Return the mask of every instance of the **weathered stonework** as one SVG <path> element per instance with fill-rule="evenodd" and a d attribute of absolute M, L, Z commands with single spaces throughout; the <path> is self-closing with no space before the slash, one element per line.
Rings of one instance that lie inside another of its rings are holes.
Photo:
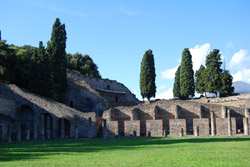
<path fill-rule="evenodd" d="M 140 121 L 138 120 L 134 120 L 132 121 L 124 121 L 124 135 L 127 136 L 140 136 Z"/>
<path fill-rule="evenodd" d="M 164 135 L 163 126 L 163 120 L 148 120 L 146 121 L 146 125 L 147 135 L 150 131 L 151 135 L 152 136 L 162 136 Z"/>
<path fill-rule="evenodd" d="M 118 136 L 118 121 L 111 121 L 103 120 L 102 124 L 103 130 L 103 137 L 106 138 Z"/>
<path fill-rule="evenodd" d="M 186 133 L 186 120 L 184 119 L 171 119 L 169 120 L 170 130 L 170 135 L 177 136 L 182 136 L 184 135 L 185 137 Z"/>
<path fill-rule="evenodd" d="M 77 124 L 79 137 L 91 137 L 91 138 L 96 136 L 96 122 L 97 116 L 95 112 L 84 113 L 80 111 L 76 110 L 65 105 L 43 97 L 31 93 L 14 85 L 0 84 L 0 115 L 1 139 L 10 142 L 14 140 L 18 141 L 42 139 L 61 138 L 73 138 L 73 134 L 75 133 L 75 129 L 71 128 L 73 124 Z M 89 118 L 91 118 L 91 125 L 89 125 Z M 76 116 L 79 121 L 75 122 Z"/>
<path fill-rule="evenodd" d="M 228 118 L 216 118 L 216 134 L 219 135 L 230 135 L 229 132 L 229 123 Z M 231 126 L 230 124 L 232 134 L 236 134 L 236 120 L 235 118 L 231 118 L 231 122 L 230 120 Z"/>
<path fill-rule="evenodd" d="M 248 136 L 249 134 L 250 136 L 250 118 L 243 118 L 244 130 L 244 134 Z"/>
<path fill-rule="evenodd" d="M 209 136 L 209 119 L 207 118 L 202 118 L 200 119 L 193 119 L 194 133 L 195 136 Z"/>

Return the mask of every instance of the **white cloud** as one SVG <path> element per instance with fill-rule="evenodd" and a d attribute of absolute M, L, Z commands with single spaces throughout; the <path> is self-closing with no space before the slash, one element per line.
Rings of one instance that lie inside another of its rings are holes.
<path fill-rule="evenodd" d="M 249 66 L 250 60 L 250 56 L 248 56 L 248 50 L 241 49 L 240 51 L 234 54 L 230 62 L 229 63 L 229 68 L 232 69 L 237 68 L 235 69 L 240 69 L 240 68 Z"/>
<path fill-rule="evenodd" d="M 202 45 L 196 45 L 194 48 L 190 48 L 190 52 L 192 56 L 193 65 L 193 69 L 195 73 L 197 69 L 198 70 L 201 64 L 205 64 L 205 60 L 210 50 L 210 44 L 208 43 L 206 43 Z M 164 79 L 174 79 L 176 70 L 177 70 L 178 66 L 176 67 L 171 69 L 167 69 L 167 70 L 161 72 L 161 77 Z"/>
<path fill-rule="evenodd" d="M 204 66 L 206 57 L 209 53 L 210 49 L 210 44 L 208 43 L 206 43 L 202 45 L 197 45 L 193 48 L 190 48 L 190 52 L 192 56 L 193 65 L 193 69 L 195 73 L 199 68 L 202 63 Z"/>
<path fill-rule="evenodd" d="M 176 67 L 171 69 L 167 69 L 167 70 L 161 72 L 161 77 L 164 79 L 174 79 L 176 71 L 177 71 L 178 67 L 179 66 Z"/>
<path fill-rule="evenodd" d="M 233 74 L 232 74 L 234 83 L 236 81 L 242 81 L 249 82 L 250 84 L 250 65 L 249 67 L 250 62 L 250 58 L 249 51 L 247 50 L 241 49 L 241 50 L 235 53 L 230 61 L 228 66 L 230 70 L 237 70 L 237 73 Z"/>
<path fill-rule="evenodd" d="M 157 95 L 156 95 L 155 99 L 169 99 L 173 98 L 173 90 L 174 89 L 170 88 L 164 92 Z"/>
<path fill-rule="evenodd" d="M 233 80 L 234 82 L 237 81 L 241 81 L 243 78 L 241 71 L 236 72 L 238 73 L 231 75 L 233 76 Z"/>

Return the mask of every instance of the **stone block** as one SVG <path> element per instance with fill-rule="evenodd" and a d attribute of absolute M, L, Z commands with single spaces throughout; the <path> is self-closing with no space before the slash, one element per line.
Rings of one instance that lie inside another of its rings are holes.
<path fill-rule="evenodd" d="M 207 118 L 203 118 L 201 119 L 193 119 L 193 127 L 195 136 L 209 136 L 209 119 Z"/>
<path fill-rule="evenodd" d="M 103 131 L 103 137 L 105 138 L 118 136 L 118 121 L 108 121 L 104 120 L 102 123 Z"/>
<path fill-rule="evenodd" d="M 127 136 L 134 136 L 134 132 L 136 132 L 136 136 L 140 136 L 140 121 L 138 120 L 134 120 L 132 121 L 124 121 L 124 135 Z"/>
<path fill-rule="evenodd" d="M 171 119 L 169 120 L 170 130 L 170 135 L 176 136 L 180 136 L 180 135 L 182 132 L 181 128 L 182 130 L 183 128 L 183 134 L 185 137 L 186 133 L 186 120 L 184 119 Z"/>
<path fill-rule="evenodd" d="M 163 128 L 163 120 L 147 120 L 146 123 L 146 130 L 148 135 L 148 132 L 151 132 L 151 136 L 163 136 L 164 133 Z"/>
<path fill-rule="evenodd" d="M 216 118 L 216 134 L 219 135 L 229 135 L 229 133 L 228 118 Z M 232 135 L 235 134 L 236 134 L 236 120 L 235 118 L 231 118 L 231 127 Z"/>

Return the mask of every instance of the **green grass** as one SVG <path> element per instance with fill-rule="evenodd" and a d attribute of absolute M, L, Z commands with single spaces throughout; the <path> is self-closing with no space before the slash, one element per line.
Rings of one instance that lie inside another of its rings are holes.
<path fill-rule="evenodd" d="M 16 166 L 20 167 L 39 166 L 67 166 L 71 167 L 74 166 L 115 167 L 123 166 L 124 167 L 133 166 L 168 167 L 166 166 L 177 167 L 183 166 L 188 167 L 195 166 L 200 167 L 204 166 L 233 167 L 241 166 L 246 167 L 250 167 L 250 137 L 243 137 L 235 138 L 231 137 L 219 138 L 183 138 L 179 139 L 167 138 L 148 138 L 126 139 L 94 139 L 90 140 L 86 139 L 74 140 L 58 140 L 27 142 L 8 144 L 0 143 L 0 167 L 5 166 Z"/>

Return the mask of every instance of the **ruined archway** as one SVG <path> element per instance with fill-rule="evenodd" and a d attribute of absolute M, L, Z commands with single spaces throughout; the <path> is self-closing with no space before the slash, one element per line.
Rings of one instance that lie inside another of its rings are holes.
<path fill-rule="evenodd" d="M 17 129 L 20 130 L 21 140 L 30 140 L 31 136 L 33 136 L 34 123 L 34 119 L 35 115 L 33 110 L 32 109 L 29 105 L 23 104 L 25 105 L 21 105 L 17 110 L 17 119 L 19 123 Z"/>

